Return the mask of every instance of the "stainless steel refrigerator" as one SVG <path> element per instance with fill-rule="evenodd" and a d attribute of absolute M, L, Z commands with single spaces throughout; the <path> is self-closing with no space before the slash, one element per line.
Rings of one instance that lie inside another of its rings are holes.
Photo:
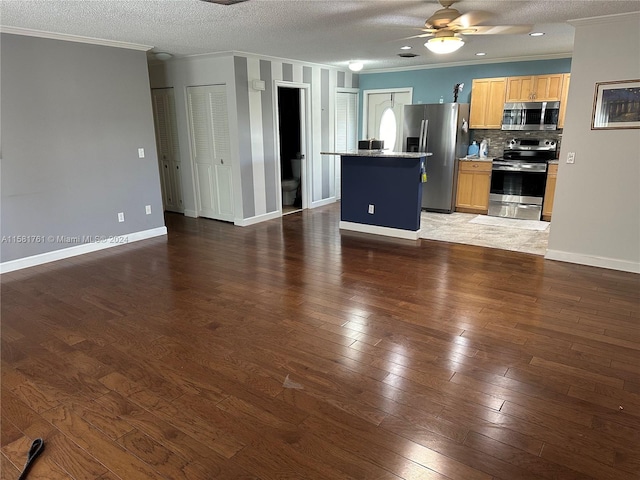
<path fill-rule="evenodd" d="M 405 105 L 404 110 L 403 139 L 403 151 L 410 152 L 429 152 L 433 154 L 426 159 L 427 182 L 423 184 L 422 205 L 423 210 L 446 213 L 452 213 L 455 209 L 455 200 L 457 181 L 457 158 L 465 157 L 469 142 L 469 104 L 447 103 L 443 104 L 431 104 Z"/>

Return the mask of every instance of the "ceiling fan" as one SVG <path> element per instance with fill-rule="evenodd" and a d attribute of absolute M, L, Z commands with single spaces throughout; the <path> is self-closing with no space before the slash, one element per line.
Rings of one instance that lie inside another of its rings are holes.
<path fill-rule="evenodd" d="M 491 18 L 491 13 L 482 11 L 472 11 L 462 14 L 456 9 L 451 7 L 457 0 L 438 0 L 443 8 L 438 10 L 425 21 L 424 33 L 408 38 L 419 38 L 432 37 L 424 45 L 433 52 L 441 54 L 454 52 L 464 45 L 463 35 L 523 34 L 531 31 L 533 25 L 487 26 L 479 25 Z"/>

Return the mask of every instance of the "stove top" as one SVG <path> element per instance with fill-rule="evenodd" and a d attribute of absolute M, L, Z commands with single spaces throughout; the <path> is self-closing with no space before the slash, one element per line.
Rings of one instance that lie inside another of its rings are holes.
<path fill-rule="evenodd" d="M 495 159 L 498 161 L 521 161 L 542 163 L 551 160 L 556 159 L 557 149 L 557 144 L 555 140 L 547 139 L 539 139 L 531 138 L 517 139 L 515 138 L 506 142 L 503 156 Z"/>

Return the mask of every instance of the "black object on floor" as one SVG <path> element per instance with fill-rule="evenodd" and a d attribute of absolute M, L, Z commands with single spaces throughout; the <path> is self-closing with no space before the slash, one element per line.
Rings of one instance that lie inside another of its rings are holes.
<path fill-rule="evenodd" d="M 44 448 L 44 442 L 42 438 L 38 438 L 33 441 L 28 453 L 27 460 L 24 467 L 22 472 L 17 480 L 23 480 L 27 478 L 27 474 L 31 467 L 33 462 L 40 454 Z"/>

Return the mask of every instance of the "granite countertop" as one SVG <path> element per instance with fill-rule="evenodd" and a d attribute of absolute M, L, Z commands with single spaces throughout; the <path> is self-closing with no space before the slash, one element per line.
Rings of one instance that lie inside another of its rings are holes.
<path fill-rule="evenodd" d="M 481 158 L 477 156 L 466 156 L 468 157 L 464 157 L 457 159 L 460 161 L 464 161 L 483 162 L 492 162 L 494 158 Z"/>
<path fill-rule="evenodd" d="M 427 152 L 393 152 L 382 150 L 353 150 L 355 151 L 332 152 L 327 152 L 321 151 L 320 155 L 332 155 L 370 157 L 383 157 L 406 158 L 421 158 L 427 156 L 431 156 L 434 154 Z"/>

